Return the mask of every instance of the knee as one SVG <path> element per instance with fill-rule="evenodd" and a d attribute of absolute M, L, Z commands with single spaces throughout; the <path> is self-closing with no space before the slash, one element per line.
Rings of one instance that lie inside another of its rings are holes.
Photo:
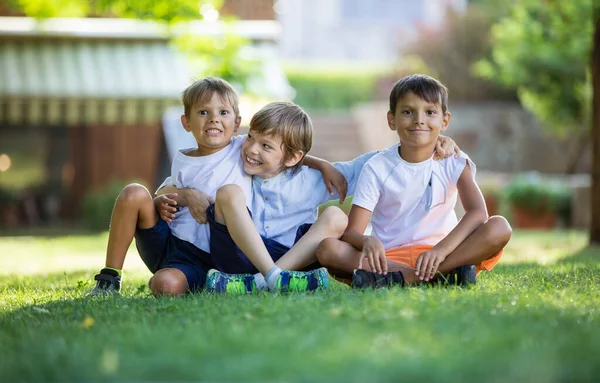
<path fill-rule="evenodd" d="M 487 231 L 486 233 L 488 241 L 501 247 L 502 247 L 508 243 L 512 235 L 512 229 L 509 223 L 504 217 L 500 216 L 491 216 L 486 223 Z"/>
<path fill-rule="evenodd" d="M 243 190 L 237 185 L 233 184 L 229 184 L 221 187 L 217 190 L 215 202 L 219 205 L 226 204 L 236 203 L 242 200 L 245 206 L 245 196 Z"/>
<path fill-rule="evenodd" d="M 339 238 L 343 235 L 348 223 L 348 218 L 346 214 L 339 208 L 334 206 L 329 206 L 322 212 L 319 218 L 323 220 L 325 224 L 332 232 L 332 237 Z"/>
<path fill-rule="evenodd" d="M 186 279 L 184 275 L 179 276 L 174 273 L 170 272 L 172 270 L 162 270 L 157 272 L 152 279 L 151 286 L 152 293 L 156 296 L 178 296 L 187 293 L 188 288 Z"/>
<path fill-rule="evenodd" d="M 333 238 L 326 238 L 320 243 L 317 249 L 316 254 L 318 260 L 321 265 L 325 266 L 329 266 L 334 265 L 340 251 L 340 240 Z"/>
<path fill-rule="evenodd" d="M 118 197 L 118 200 L 124 202 L 128 204 L 143 201 L 148 199 L 153 200 L 148 190 L 141 184 L 134 183 L 126 186 L 121 192 Z"/>

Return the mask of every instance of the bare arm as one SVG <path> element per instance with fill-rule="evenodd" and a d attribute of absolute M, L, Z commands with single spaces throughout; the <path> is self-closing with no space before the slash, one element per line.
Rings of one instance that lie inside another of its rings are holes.
<path fill-rule="evenodd" d="M 337 190 L 340 197 L 340 203 L 344 202 L 347 192 L 348 185 L 346 179 L 342 173 L 338 170 L 329 162 L 323 159 L 307 155 L 304 159 L 304 164 L 313 169 L 319 170 L 322 173 L 325 184 L 330 195 L 333 195 L 334 189 Z"/>
<path fill-rule="evenodd" d="M 209 205 L 215 201 L 207 195 L 194 189 L 184 188 L 180 189 L 173 185 L 167 185 L 157 190 L 156 193 L 158 196 L 155 200 L 155 205 L 159 214 L 165 221 L 170 222 L 175 218 L 174 212 L 178 209 L 174 206 L 188 207 L 193 218 L 199 223 L 206 223 L 206 210 Z M 158 198 L 165 195 L 169 198 Z"/>
<path fill-rule="evenodd" d="M 383 274 L 387 273 L 387 262 L 385 256 L 385 250 L 383 245 L 379 239 L 375 236 L 363 235 L 371 216 L 372 212 L 357 205 L 353 205 L 349 215 L 349 224 L 341 239 L 361 251 L 361 259 L 360 257 L 358 268 L 362 268 L 363 261 L 366 257 L 372 271 L 376 271 Z"/>
<path fill-rule="evenodd" d="M 459 196 L 465 210 L 465 214 L 459 222 L 449 234 L 435 246 L 430 250 L 419 255 L 416 265 L 417 273 L 423 279 L 428 280 L 434 276 L 437 271 L 439 264 L 453 251 L 474 231 L 482 224 L 486 221 L 488 217 L 483 196 L 473 178 L 468 161 L 459 179 L 457 185 Z"/>
<path fill-rule="evenodd" d="M 457 184 L 458 192 L 462 205 L 465 210 L 465 214 L 452 231 L 441 241 L 435 246 L 444 252 L 446 256 L 456 249 L 466 238 L 482 224 L 486 221 L 488 217 L 483 196 L 472 175 L 471 169 L 467 160 L 465 168 L 461 174 Z"/>

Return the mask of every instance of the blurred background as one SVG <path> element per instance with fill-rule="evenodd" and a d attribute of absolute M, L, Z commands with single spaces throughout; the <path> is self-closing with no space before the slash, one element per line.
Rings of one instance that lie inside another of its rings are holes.
<path fill-rule="evenodd" d="M 564 1 L 514 0 L 103 0 L 4 0 L 0 7 L 0 228 L 13 230 L 46 228 L 106 230 L 115 198 L 124 185 L 135 180 L 154 190 L 169 173 L 170 159 L 177 148 L 194 146 L 193 138 L 181 129 L 179 93 L 195 78 L 211 75 L 228 79 L 240 93 L 243 122 L 247 124 L 255 111 L 269 101 L 291 99 L 310 112 L 316 130 L 311 154 L 332 161 L 349 160 L 365 152 L 394 144 L 398 137 L 387 128 L 388 95 L 395 81 L 410 73 L 424 73 L 436 77 L 449 87 L 452 121 L 447 133 L 478 164 L 477 178 L 491 214 L 507 214 L 515 227 L 589 228 L 591 220 L 592 122 L 592 94 L 593 0 Z"/>

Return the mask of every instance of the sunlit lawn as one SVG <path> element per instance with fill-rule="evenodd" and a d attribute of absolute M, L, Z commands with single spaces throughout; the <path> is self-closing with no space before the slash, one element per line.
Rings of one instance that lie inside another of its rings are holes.
<path fill-rule="evenodd" d="M 358 292 L 334 282 L 329 292 L 310 295 L 261 295 L 237 297 L 198 294 L 176 299 L 153 299 L 145 286 L 149 276 L 133 247 L 126 262 L 123 296 L 106 299 L 91 299 L 84 297 L 91 288 L 93 276 L 103 264 L 106 235 L 48 238 L 14 237 L 0 239 L 0 381 L 190 381 L 328 381 L 353 382 L 410 381 L 523 381 L 528 382 L 597 381 L 600 376 L 600 316 L 600 249 L 585 249 L 586 239 L 584 232 L 516 232 L 500 265 L 493 272 L 482 275 L 474 289 L 430 288 L 425 287 Z"/>

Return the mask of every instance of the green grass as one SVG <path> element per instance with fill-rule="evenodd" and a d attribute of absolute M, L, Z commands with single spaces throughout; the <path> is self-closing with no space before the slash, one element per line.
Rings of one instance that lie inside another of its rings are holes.
<path fill-rule="evenodd" d="M 403 290 L 353 291 L 335 282 L 329 292 L 310 295 L 263 295 L 236 297 L 198 294 L 176 299 L 154 299 L 145 286 L 149 275 L 132 247 L 126 263 L 123 296 L 104 299 L 89 299 L 84 296 L 91 288 L 93 274 L 102 266 L 107 235 L 46 238 L 0 238 L 0 381 L 82 381 L 337 381 L 341 382 L 428 381 L 518 381 L 529 382 L 596 381 L 600 373 L 598 358 L 600 351 L 600 249 L 585 248 L 586 238 L 582 232 L 516 232 L 500 265 L 492 272 L 481 275 L 475 289 L 415 287 Z"/>

